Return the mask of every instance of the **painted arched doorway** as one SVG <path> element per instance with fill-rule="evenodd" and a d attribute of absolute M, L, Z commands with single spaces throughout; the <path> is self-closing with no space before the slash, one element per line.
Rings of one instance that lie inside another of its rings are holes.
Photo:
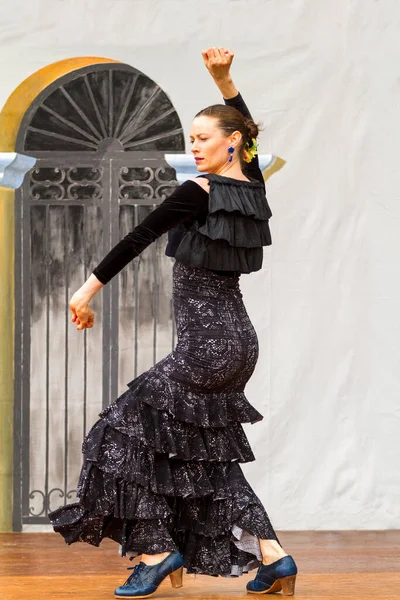
<path fill-rule="evenodd" d="M 180 120 L 169 98 L 155 82 L 131 66 L 115 62 L 85 65 L 57 78 L 37 95 L 23 116 L 16 138 L 15 151 L 37 157 L 36 167 L 28 174 L 15 199 L 16 245 L 15 428 L 14 529 L 21 529 L 23 524 L 46 524 L 49 511 L 74 500 L 75 486 L 80 467 L 82 438 L 102 408 L 126 389 L 126 383 L 170 351 L 174 341 L 171 300 L 171 260 L 164 255 L 165 240 L 161 238 L 132 263 L 94 298 L 93 305 L 97 318 L 97 327 L 78 333 L 70 322 L 68 300 L 108 250 L 169 194 L 176 184 L 174 171 L 165 163 L 164 152 L 184 152 L 184 139 Z"/>

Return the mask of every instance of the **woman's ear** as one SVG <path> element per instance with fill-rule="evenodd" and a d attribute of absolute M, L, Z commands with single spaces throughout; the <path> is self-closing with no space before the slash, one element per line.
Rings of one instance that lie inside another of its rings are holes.
<path fill-rule="evenodd" d="M 235 131 L 230 135 L 229 139 L 229 143 L 235 147 L 238 147 L 240 144 L 242 139 L 242 135 L 239 131 Z"/>

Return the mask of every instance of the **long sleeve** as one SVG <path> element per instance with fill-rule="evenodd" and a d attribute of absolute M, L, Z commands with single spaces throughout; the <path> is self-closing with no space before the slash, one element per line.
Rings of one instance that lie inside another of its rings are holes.
<path fill-rule="evenodd" d="M 92 273 L 105 285 L 132 260 L 154 241 L 163 234 L 180 223 L 205 216 L 208 209 L 208 193 L 193 181 L 187 181 L 180 186 L 136 227 L 117 244 L 111 250 L 97 266 Z"/>
<path fill-rule="evenodd" d="M 224 99 L 224 103 L 237 109 L 243 116 L 252 120 L 252 116 L 243 98 L 240 93 L 233 98 L 229 99 Z M 245 163 L 244 173 L 247 177 L 255 179 L 259 181 L 264 182 L 263 176 L 259 166 L 259 162 L 257 154 L 250 163 Z"/>

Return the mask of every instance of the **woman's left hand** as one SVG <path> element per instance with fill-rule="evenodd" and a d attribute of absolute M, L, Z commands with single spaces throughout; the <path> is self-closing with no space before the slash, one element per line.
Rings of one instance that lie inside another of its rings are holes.
<path fill-rule="evenodd" d="M 77 326 L 77 330 L 82 330 L 86 328 L 92 328 L 94 324 L 94 314 L 93 310 L 89 307 L 88 303 L 88 299 L 78 290 L 72 297 L 69 304 L 72 314 L 72 320 Z"/>
<path fill-rule="evenodd" d="M 104 286 L 93 273 L 92 273 L 87 280 L 72 297 L 69 305 L 72 312 L 72 322 L 77 323 L 77 330 L 82 330 L 86 328 L 92 328 L 94 324 L 94 312 L 88 305 L 93 296 Z"/>

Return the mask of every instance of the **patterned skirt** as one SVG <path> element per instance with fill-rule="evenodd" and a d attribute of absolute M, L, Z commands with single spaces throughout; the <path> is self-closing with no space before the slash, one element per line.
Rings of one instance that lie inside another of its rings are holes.
<path fill-rule="evenodd" d="M 224 277 L 204 269 L 193 268 L 176 261 L 174 266 L 173 297 L 178 339 L 176 347 L 169 355 L 127 385 L 129 389 L 103 411 L 83 442 L 83 465 L 78 486 L 79 502 L 61 507 L 49 515 L 55 531 L 60 532 L 68 544 L 81 540 L 97 546 L 105 536 L 121 544 L 123 555 L 149 554 L 178 550 L 183 554 L 188 572 L 211 575 L 236 576 L 258 566 L 261 558 L 258 538 L 278 540 L 264 507 L 244 477 L 239 464 L 255 459 L 241 424 L 258 422 L 262 417 L 244 396 L 244 388 L 255 367 L 258 356 L 257 336 L 245 309 L 239 287 L 239 277 Z"/>

